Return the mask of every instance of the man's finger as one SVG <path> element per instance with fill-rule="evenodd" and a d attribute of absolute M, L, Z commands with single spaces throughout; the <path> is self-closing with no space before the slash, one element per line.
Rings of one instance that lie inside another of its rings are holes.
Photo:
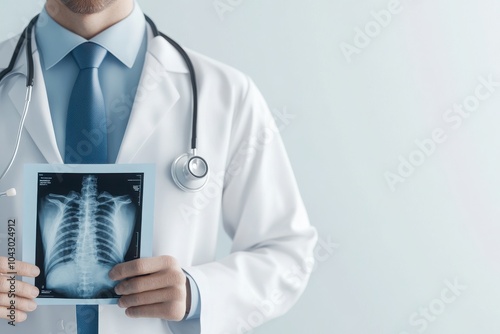
<path fill-rule="evenodd" d="M 185 305 L 181 302 L 166 302 L 157 304 L 132 307 L 126 309 L 126 316 L 133 318 L 158 318 L 175 321 L 179 321 L 183 319 L 185 315 Z"/>
<path fill-rule="evenodd" d="M 177 263 L 175 259 L 169 256 L 159 256 L 161 257 L 147 258 L 139 259 L 119 264 L 118 264 L 110 271 L 109 275 L 110 279 L 115 280 L 115 281 L 138 276 L 150 274 L 173 267 L 177 267 Z"/>
<path fill-rule="evenodd" d="M 14 321 L 17 323 L 25 321 L 27 319 L 27 315 L 25 312 L 18 310 L 10 310 L 5 307 L 1 307 L 0 310 L 0 319 L 5 319 L 9 321 Z"/>
<path fill-rule="evenodd" d="M 4 276 L 0 276 L 0 293 L 13 293 L 17 296 L 26 298 L 31 299 L 38 297 L 39 292 L 38 288 L 28 283 L 17 280 L 12 281 L 7 278 L 9 277 Z"/>
<path fill-rule="evenodd" d="M 11 272 L 15 272 L 17 276 L 36 277 L 41 273 L 38 267 L 32 264 L 20 261 L 15 261 L 14 264 L 9 264 L 8 259 L 4 257 L 0 257 L 0 274 L 6 274 Z"/>
<path fill-rule="evenodd" d="M 160 289 L 168 287 L 181 287 L 185 286 L 186 278 L 185 274 L 181 271 L 171 270 L 163 270 L 163 271 L 148 275 L 133 278 L 123 281 L 115 287 L 115 292 L 120 295 L 127 295 Z"/>
<path fill-rule="evenodd" d="M 186 300 L 185 293 L 178 289 L 171 287 L 167 288 L 135 294 L 128 296 L 123 296 L 119 299 L 118 306 L 122 308 L 127 308 L 136 306 L 147 305 L 162 303 L 172 301 Z"/>
<path fill-rule="evenodd" d="M 13 304 L 17 313 L 17 309 L 18 310 L 25 312 L 30 312 L 34 311 L 37 307 L 37 305 L 34 300 L 18 297 L 20 296 L 16 296 L 16 298 L 11 298 L 6 294 L 0 294 L 0 308 L 7 308 L 12 307 Z"/>

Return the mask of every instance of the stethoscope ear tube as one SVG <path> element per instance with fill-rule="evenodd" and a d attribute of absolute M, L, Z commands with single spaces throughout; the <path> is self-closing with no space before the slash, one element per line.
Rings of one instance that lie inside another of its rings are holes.
<path fill-rule="evenodd" d="M 31 42 L 32 37 L 33 27 L 36 23 L 38 19 L 38 14 L 30 22 L 19 39 L 17 43 L 8 67 L 0 73 L 0 81 L 4 79 L 8 73 L 12 72 L 22 47 L 24 41 L 27 40 L 27 46 L 26 53 L 28 66 L 27 79 L 27 84 L 26 82 L 27 89 L 25 98 L 25 102 L 17 134 L 15 146 L 11 159 L 6 167 L 0 175 L 0 182 L 9 171 L 13 164 L 17 155 L 19 148 L 23 130 L 30 104 L 34 82 L 34 67 Z M 4 193 L 4 196 L 15 196 L 15 188 L 12 195 L 12 189 L 10 189 Z"/>
<path fill-rule="evenodd" d="M 27 86 L 27 89 L 23 111 L 17 134 L 15 146 L 12 156 L 8 164 L 0 176 L 0 182 L 4 178 L 11 168 L 16 158 L 19 148 L 22 136 L 24 126 L 29 108 L 30 105 L 33 86 Z"/>
<path fill-rule="evenodd" d="M 17 192 L 16 194 L 16 190 L 15 188 L 11 188 L 6 191 L 1 193 L 0 192 L 0 197 L 11 197 L 16 196 Z"/>
<path fill-rule="evenodd" d="M 27 47 L 26 54 L 28 67 L 27 76 L 27 81 L 26 86 L 33 86 L 34 80 L 34 64 L 32 54 L 32 47 L 31 43 L 33 28 L 36 23 L 38 19 L 38 15 L 32 19 L 19 38 L 13 53 L 10 61 L 8 67 L 0 72 L 0 81 L 2 81 L 7 75 L 13 71 L 16 62 L 18 58 L 24 42 L 25 40 L 27 41 L 26 46 Z"/>

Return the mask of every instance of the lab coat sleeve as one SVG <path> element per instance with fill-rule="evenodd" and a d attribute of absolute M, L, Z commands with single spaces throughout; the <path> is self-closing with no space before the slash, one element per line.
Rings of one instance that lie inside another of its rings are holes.
<path fill-rule="evenodd" d="M 247 84 L 233 118 L 232 131 L 223 193 L 222 212 L 224 229 L 233 241 L 231 253 L 225 259 L 185 269 L 198 284 L 201 297 L 201 314 L 200 321 L 201 333 L 220 334 L 246 333 L 268 320 L 284 314 L 298 299 L 307 284 L 308 274 L 295 276 L 296 268 L 304 268 L 306 261 L 310 265 L 313 258 L 312 254 L 317 238 L 316 230 L 311 227 L 285 150 L 273 117 L 263 98 L 251 80 L 247 78 Z"/>

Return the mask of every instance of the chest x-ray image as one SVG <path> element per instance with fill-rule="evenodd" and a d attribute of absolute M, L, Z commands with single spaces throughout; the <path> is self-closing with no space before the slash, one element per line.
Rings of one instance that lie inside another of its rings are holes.
<path fill-rule="evenodd" d="M 40 298 L 65 298 L 80 299 L 117 298 L 112 289 L 118 283 L 108 279 L 108 274 L 112 267 L 119 263 L 131 260 L 139 257 L 140 243 L 142 188 L 142 175 L 125 173 L 113 174 L 71 174 L 39 173 L 38 178 L 38 205 L 36 259 L 37 264 L 41 269 L 41 275 L 35 280 L 35 284 L 41 291 Z"/>

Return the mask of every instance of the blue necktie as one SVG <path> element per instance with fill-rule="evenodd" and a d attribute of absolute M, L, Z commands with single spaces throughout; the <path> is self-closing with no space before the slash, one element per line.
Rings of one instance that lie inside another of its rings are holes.
<path fill-rule="evenodd" d="M 72 54 L 76 62 L 80 68 L 80 71 L 73 88 L 68 107 L 68 111 L 66 127 L 65 163 L 82 164 L 101 164 L 107 162 L 107 147 L 106 116 L 105 105 L 98 75 L 98 70 L 107 53 L 105 49 L 94 43 L 88 42 L 82 44 L 73 50 Z"/>
<path fill-rule="evenodd" d="M 98 69 L 107 54 L 107 50 L 94 43 L 88 42 L 82 44 L 73 50 L 72 54 L 80 69 L 79 74 L 74 85 L 69 104 L 66 127 L 66 140 L 65 163 L 100 164 L 107 162 L 107 133 L 105 132 L 106 116 L 104 100 L 98 76 Z M 77 334 L 98 334 L 98 305 L 76 305 Z"/>

